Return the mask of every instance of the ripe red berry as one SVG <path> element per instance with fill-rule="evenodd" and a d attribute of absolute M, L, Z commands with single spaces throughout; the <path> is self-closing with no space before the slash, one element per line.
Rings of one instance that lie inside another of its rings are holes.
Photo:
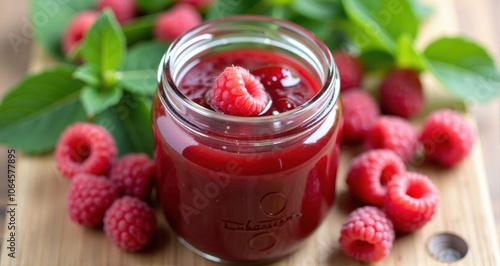
<path fill-rule="evenodd" d="M 113 12 L 118 22 L 122 23 L 132 19 L 136 16 L 137 10 L 134 0 L 98 0 L 97 5 L 97 9 L 102 10 L 106 8 L 110 8 Z"/>
<path fill-rule="evenodd" d="M 85 35 L 88 30 L 93 24 L 97 19 L 98 15 L 98 11 L 84 11 L 75 15 L 72 19 L 62 35 L 61 44 L 62 49 L 64 54 L 68 55 L 72 53 L 77 45 L 82 41 Z"/>
<path fill-rule="evenodd" d="M 194 7 L 188 4 L 179 3 L 167 11 L 157 17 L 154 28 L 154 35 L 157 40 L 164 41 L 172 41 L 187 31 L 197 26 L 202 22 L 202 18 Z"/>
<path fill-rule="evenodd" d="M 77 223 L 85 226 L 92 227 L 102 224 L 104 217 L 106 211 L 119 196 L 118 188 L 109 180 L 101 176 L 97 176 L 89 174 L 84 174 L 82 173 L 77 175 L 72 179 L 68 194 L 67 195 L 67 208 L 70 218 Z"/>
<path fill-rule="evenodd" d="M 474 136 L 473 131 L 462 116 L 458 113 L 450 110 L 438 110 L 429 115 L 425 120 L 420 138 L 426 157 L 432 161 L 448 167 L 455 165 L 462 161 L 470 152 L 472 148 L 474 140 Z"/>
<path fill-rule="evenodd" d="M 366 92 L 358 89 L 354 89 L 341 93 L 342 107 L 344 123 L 342 134 L 342 139 L 343 141 L 355 143 L 363 140 L 367 132 L 370 130 L 380 114 L 377 104 L 373 98 Z"/>
<path fill-rule="evenodd" d="M 384 208 L 387 215 L 393 223 L 396 230 L 403 232 L 411 232 L 420 228 L 430 220 L 436 212 L 439 199 L 438 191 L 430 179 L 422 174 L 411 172 L 407 172 L 395 176 L 387 185 L 387 195 L 385 199 Z"/>
<path fill-rule="evenodd" d="M 339 240 L 340 246 L 344 253 L 356 260 L 367 263 L 379 261 L 387 256 L 392 247 L 395 236 L 392 223 L 383 212 L 375 207 L 367 206 L 356 209 L 352 212 L 344 222 L 341 231 L 341 235 Z"/>
<path fill-rule="evenodd" d="M 365 203 L 372 205 L 381 206 L 383 205 L 387 190 L 387 183 L 391 180 L 394 175 L 400 174 L 405 172 L 405 166 L 400 157 L 390 150 L 371 150 L 357 156 L 352 160 L 346 180 L 350 192 L 359 199 Z"/>
<path fill-rule="evenodd" d="M 143 154 L 128 154 L 117 160 L 113 165 L 109 174 L 109 178 L 115 183 L 122 193 L 122 194 L 136 197 L 143 200 L 148 196 L 154 171 L 154 165 L 147 155 Z"/>
<path fill-rule="evenodd" d="M 416 129 L 408 121 L 403 119 L 403 118 L 391 116 L 380 116 L 366 135 L 366 145 L 368 149 L 387 149 L 391 150 L 401 157 L 404 162 L 409 162 L 413 157 L 418 141 L 418 135 Z"/>
<path fill-rule="evenodd" d="M 55 148 L 55 157 L 56 165 L 61 174 L 69 178 L 73 177 L 76 173 L 87 173 L 97 175 L 103 174 L 109 167 L 112 161 L 116 157 L 117 149 L 113 137 L 102 127 L 94 124 L 86 123 L 77 123 L 64 130 Z"/>
<path fill-rule="evenodd" d="M 363 76 L 363 66 L 360 60 L 352 56 L 346 51 L 338 50 L 333 53 L 334 60 L 339 72 L 340 78 L 341 87 L 341 91 L 346 91 L 353 88 L 359 87 L 361 84 Z"/>
<path fill-rule="evenodd" d="M 157 222 L 154 211 L 144 202 L 136 198 L 125 196 L 117 200 L 116 200 L 106 212 L 104 220 L 104 229 L 108 238 L 116 245 L 121 248 L 128 251 L 137 251 L 145 247 L 146 245 L 151 239 L 156 229 Z"/>
<path fill-rule="evenodd" d="M 388 114 L 400 116 L 406 118 L 412 117 L 420 112 L 424 105 L 424 95 L 418 72 L 411 69 L 396 69 L 389 73 L 384 80 L 381 85 L 379 93 L 380 93 L 380 105 L 383 112 Z"/>
<path fill-rule="evenodd" d="M 248 70 L 238 66 L 231 66 L 233 67 L 228 67 L 216 78 L 212 89 L 210 92 L 210 99 L 212 107 L 221 113 L 240 116 L 256 116 L 264 110 L 268 102 L 268 95 L 267 95 L 263 85 L 257 80 L 255 76 L 251 75 Z"/>

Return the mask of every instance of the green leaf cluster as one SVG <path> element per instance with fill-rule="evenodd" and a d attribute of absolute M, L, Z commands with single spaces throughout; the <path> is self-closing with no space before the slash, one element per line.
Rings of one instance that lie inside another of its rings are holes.
<path fill-rule="evenodd" d="M 480 102 L 487 101 L 500 95 L 500 75 L 490 55 L 478 44 L 461 37 L 443 37 L 432 42 L 422 51 L 415 46 L 415 41 L 418 37 L 421 23 L 433 13 L 432 9 L 425 5 L 419 0 L 312 0 L 308 1 L 294 0 L 276 0 L 256 1 L 218 0 L 215 4 L 211 5 L 207 13 L 208 18 L 217 18 L 225 16 L 244 14 L 262 14 L 288 20 L 303 26 L 311 31 L 329 46 L 332 50 L 342 48 L 352 50 L 359 55 L 368 71 L 384 73 L 395 67 L 402 68 L 411 68 L 421 72 L 429 72 L 438 80 L 454 95 L 462 100 Z"/>
<path fill-rule="evenodd" d="M 85 63 L 79 66 L 63 65 L 47 70 L 29 77 L 12 89 L 4 98 L 0 106 L 0 142 L 29 153 L 39 153 L 49 151 L 54 147 L 62 131 L 68 126 L 79 121 L 87 121 L 102 125 L 114 136 L 121 155 L 132 152 L 144 152 L 151 155 L 153 150 L 153 137 L 152 133 L 149 100 L 156 90 L 156 72 L 163 53 L 167 51 L 168 45 L 154 42 L 141 43 L 127 50 L 126 37 L 111 11 L 105 10 L 89 30 L 82 42 L 79 53 Z"/>
<path fill-rule="evenodd" d="M 365 65 L 374 70 L 386 71 L 394 67 L 415 69 L 422 72 L 426 71 L 430 73 L 438 80 L 454 95 L 464 101 L 482 102 L 500 96 L 500 75 L 490 55 L 480 45 L 462 37 L 443 37 L 433 41 L 422 51 L 416 48 L 414 40 L 418 37 L 419 28 L 421 19 L 429 15 L 429 9 L 424 7 L 415 0 L 342 0 L 350 22 L 348 30 L 351 39 L 360 53 Z"/>
<path fill-rule="evenodd" d="M 81 11 L 86 10 L 93 9 L 95 4 L 95 0 L 62 1 L 30 0 L 29 3 L 30 8 L 31 26 L 34 36 L 42 47 L 50 54 L 59 58 L 64 58 L 61 48 L 61 37 L 66 27 L 74 16 Z"/>
<path fill-rule="evenodd" d="M 0 142 L 29 153 L 40 153 L 52 150 L 63 129 L 77 121 L 89 121 L 102 125 L 110 131 L 117 141 L 120 153 L 139 152 L 152 153 L 153 139 L 151 129 L 150 100 L 156 90 L 158 65 L 169 44 L 151 41 L 157 16 L 176 3 L 172 0 L 136 0 L 141 15 L 122 25 L 118 24 L 111 11 L 104 11 L 87 33 L 79 48 L 69 63 L 29 76 L 10 90 L 0 103 Z M 422 49 L 415 46 L 422 22 L 434 12 L 419 0 L 216 0 L 204 10 L 199 10 L 206 20 L 228 16 L 244 14 L 265 15 L 294 22 L 311 31 L 331 49 L 347 49 L 359 56 L 369 73 L 385 73 L 394 67 L 409 68 L 430 73 L 438 80 L 455 96 L 465 101 L 485 102 L 500 95 L 500 74 L 488 52 L 478 44 L 459 36 L 448 36 L 434 40 Z M 60 45 L 61 35 L 73 16 L 79 12 L 94 8 L 95 0 L 62 1 L 30 0 L 31 24 L 35 38 L 49 54 L 67 61 L 62 54 Z"/>

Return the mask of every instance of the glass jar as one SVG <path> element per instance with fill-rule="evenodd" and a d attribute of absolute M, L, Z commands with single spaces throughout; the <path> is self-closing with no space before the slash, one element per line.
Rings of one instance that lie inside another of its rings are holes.
<path fill-rule="evenodd" d="M 195 252 L 211 260 L 221 262 L 268 262 L 282 257 L 297 249 L 304 240 L 313 233 L 327 214 L 334 201 L 336 176 L 339 154 L 340 134 L 342 123 L 339 96 L 339 76 L 331 54 L 325 45 L 306 30 L 289 22 L 258 16 L 236 16 L 207 22 L 182 36 L 172 44 L 162 60 L 158 74 L 159 86 L 157 95 L 153 98 L 153 127 L 156 141 L 155 158 L 157 174 L 156 183 L 160 204 L 167 220 L 181 242 Z M 206 57 L 245 48 L 269 51 L 291 57 L 319 83 L 319 91 L 314 97 L 294 109 L 275 115 L 251 117 L 241 117 L 221 114 L 203 107 L 188 98 L 178 87 L 186 72 Z"/>

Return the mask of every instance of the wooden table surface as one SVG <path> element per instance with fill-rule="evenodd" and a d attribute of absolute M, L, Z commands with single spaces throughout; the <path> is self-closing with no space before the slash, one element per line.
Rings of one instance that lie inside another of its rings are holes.
<path fill-rule="evenodd" d="M 453 9 L 446 12 L 447 19 L 440 22 L 445 23 L 450 20 L 450 24 L 431 33 L 426 33 L 426 36 L 430 36 L 461 34 L 476 40 L 481 43 L 493 54 L 497 63 L 500 62 L 500 17 L 497 13 L 500 9 L 500 0 L 478 0 L 473 2 L 469 0 L 457 0 L 439 1 L 430 1 L 436 8 L 436 12 L 440 12 L 442 8 Z M 0 5 L 0 97 L 11 86 L 23 77 L 28 69 L 31 47 L 30 43 L 20 45 L 16 53 L 6 36 L 10 31 L 21 35 L 26 29 L 27 7 L 26 0 L 17 1 L 3 1 Z M 494 214 L 497 234 L 495 239 L 500 240 L 500 168 L 499 164 L 500 160 L 500 100 L 497 99 L 486 104 L 469 106 L 477 124 L 480 146 L 489 186 L 489 192 Z M 3 236 L 6 198 L 6 187 L 5 178 L 3 172 L 0 183 L 0 236 Z M 5 169 L 7 151 L 5 147 L 0 147 L 0 168 Z M 0 239 L 0 253 L 5 251 L 5 239 Z M 452 1 L 452 5 L 442 3 Z M 434 29 L 425 28 L 430 31 Z"/>

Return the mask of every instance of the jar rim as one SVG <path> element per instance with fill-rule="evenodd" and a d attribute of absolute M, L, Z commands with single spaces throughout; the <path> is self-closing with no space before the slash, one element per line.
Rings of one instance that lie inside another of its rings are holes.
<path fill-rule="evenodd" d="M 173 88 L 174 96 L 185 104 L 187 108 L 199 115 L 207 117 L 222 122 L 232 123 L 239 124 L 237 123 L 264 124 L 271 123 L 306 113 L 314 108 L 314 104 L 331 90 L 333 94 L 331 104 L 336 105 L 340 94 L 340 86 L 332 86 L 331 83 L 339 79 L 339 74 L 332 55 L 328 47 L 312 33 L 306 29 L 298 25 L 288 21 L 260 15 L 236 15 L 209 20 L 190 30 L 185 33 L 172 42 L 167 51 L 162 58 L 158 72 L 158 80 L 159 84 L 168 84 L 168 87 Z M 244 117 L 224 114 L 205 108 L 191 100 L 179 90 L 170 72 L 164 70 L 169 70 L 173 52 L 177 47 L 186 43 L 193 39 L 197 34 L 215 25 L 230 22 L 245 23 L 266 23 L 275 25 L 300 34 L 310 39 L 328 63 L 325 79 L 321 84 L 321 87 L 313 97 L 304 103 L 291 110 L 273 115 Z M 167 86 L 164 85 L 159 88 L 161 102 L 165 105 L 166 90 Z"/>

